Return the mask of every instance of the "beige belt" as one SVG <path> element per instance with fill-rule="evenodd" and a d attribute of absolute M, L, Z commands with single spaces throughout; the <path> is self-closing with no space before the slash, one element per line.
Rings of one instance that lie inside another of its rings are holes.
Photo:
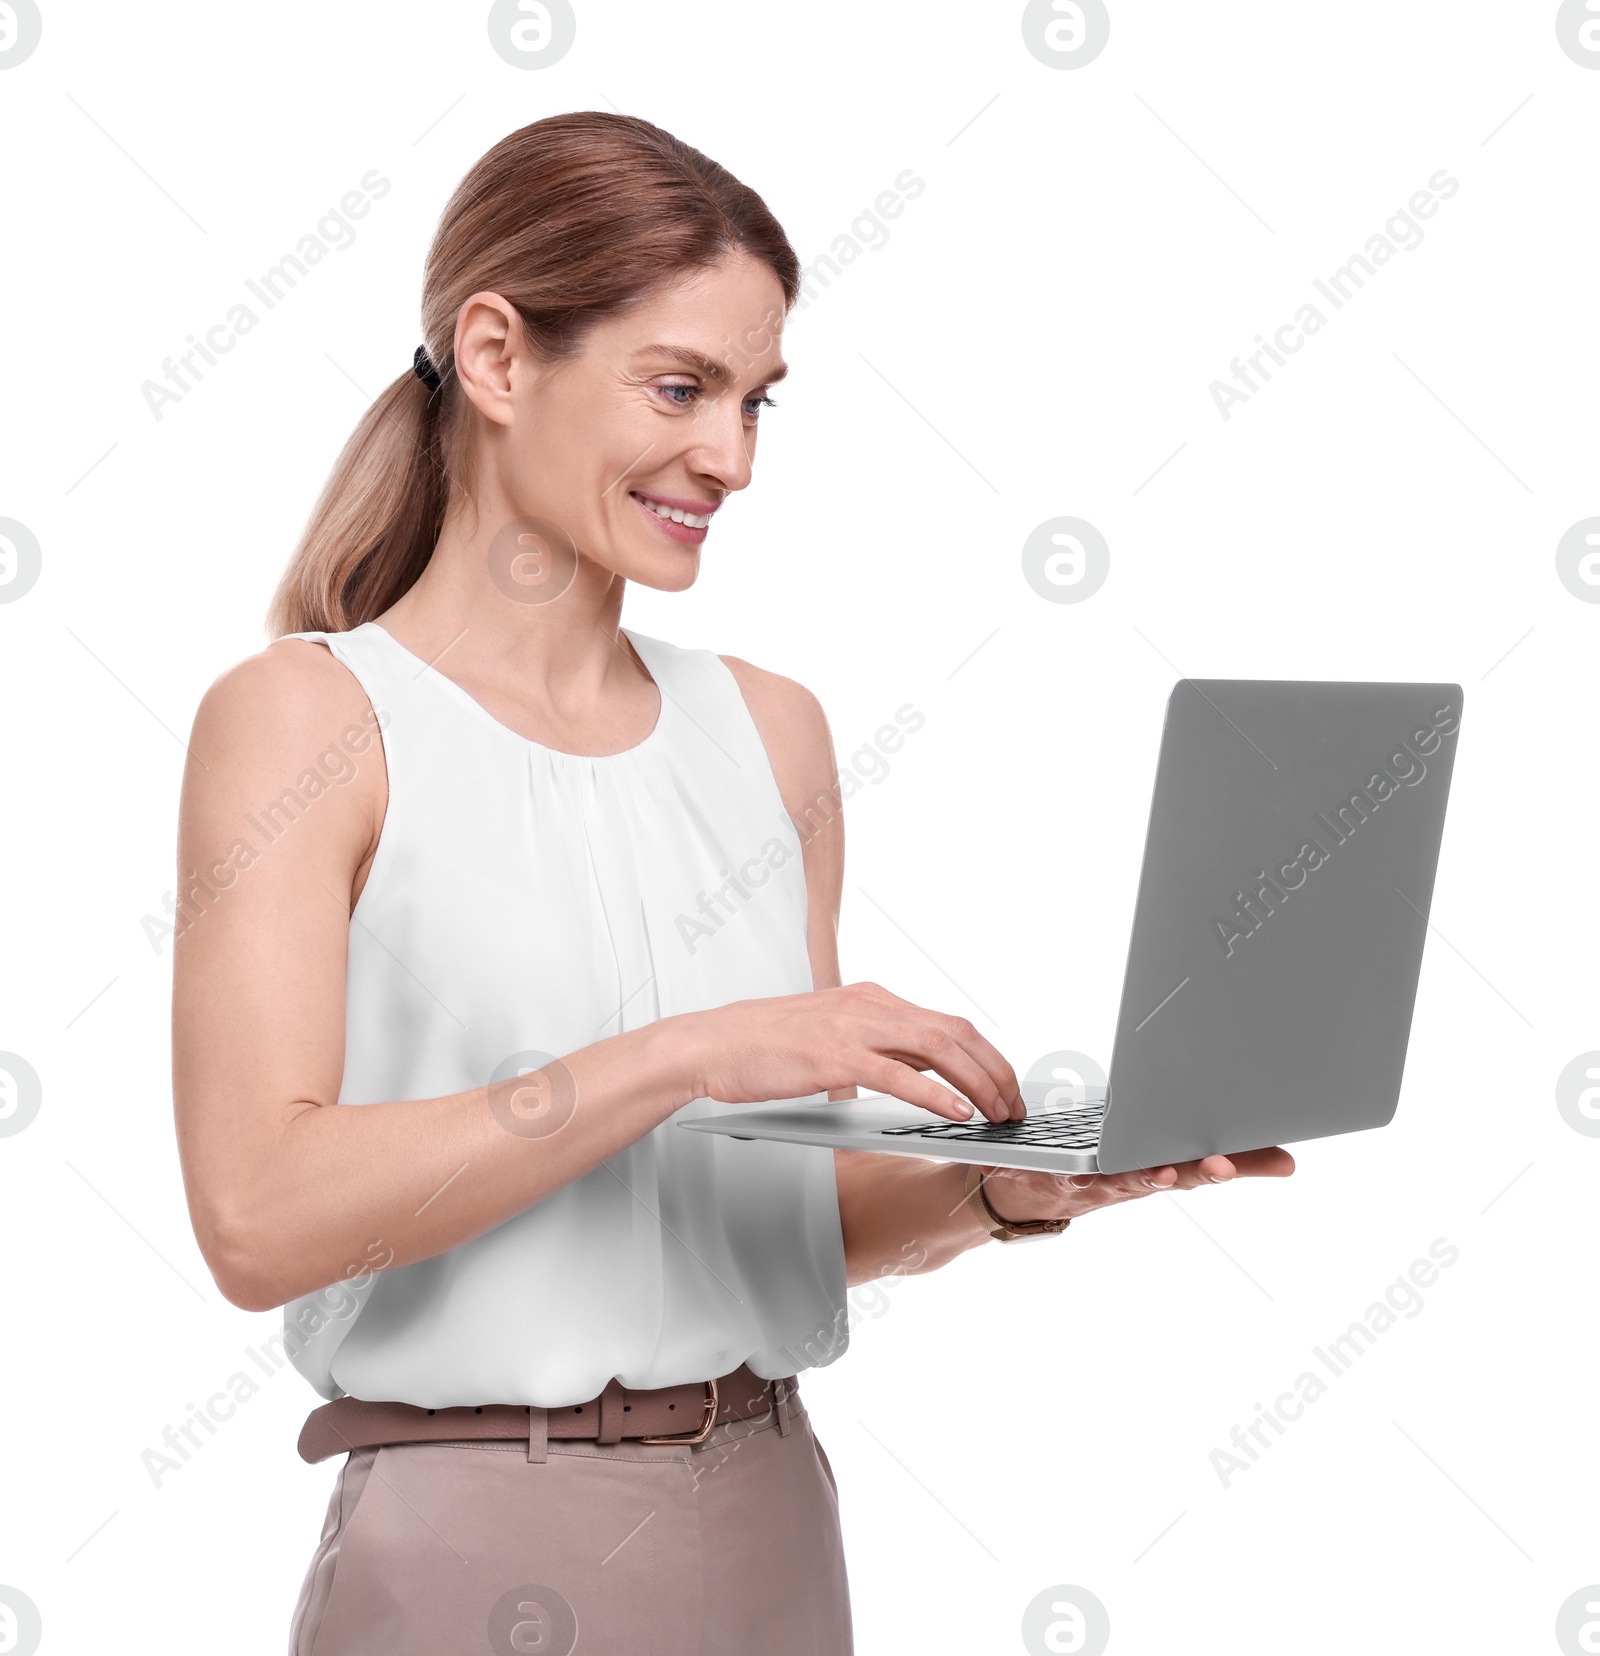
<path fill-rule="evenodd" d="M 628 1389 L 613 1377 L 599 1396 L 581 1404 L 541 1408 L 518 1405 L 491 1405 L 428 1409 L 404 1403 L 341 1398 L 311 1411 L 297 1441 L 300 1456 L 311 1464 L 345 1451 L 383 1445 L 472 1440 L 528 1440 L 530 1460 L 542 1460 L 547 1440 L 588 1439 L 604 1444 L 629 1439 L 643 1442 L 692 1444 L 703 1443 L 717 1425 L 757 1418 L 776 1410 L 778 1431 L 788 1433 L 790 1401 L 797 1394 L 794 1377 L 765 1380 L 743 1365 L 718 1379 L 643 1390 Z"/>

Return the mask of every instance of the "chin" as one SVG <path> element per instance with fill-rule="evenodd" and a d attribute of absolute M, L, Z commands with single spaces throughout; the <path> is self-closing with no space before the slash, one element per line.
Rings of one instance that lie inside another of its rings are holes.
<path fill-rule="evenodd" d="M 682 591 L 692 586 L 698 577 L 700 566 L 699 548 L 689 548 L 680 552 L 619 560 L 614 572 L 630 582 L 659 591 Z"/>

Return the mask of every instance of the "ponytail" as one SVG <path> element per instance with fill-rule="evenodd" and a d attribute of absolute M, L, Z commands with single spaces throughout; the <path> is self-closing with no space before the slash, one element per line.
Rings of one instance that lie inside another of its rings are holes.
<path fill-rule="evenodd" d="M 346 443 L 333 468 L 272 602 L 267 623 L 273 638 L 301 631 L 346 631 L 386 611 L 422 575 L 443 524 L 448 490 L 441 455 L 437 397 L 409 370 L 383 390 Z"/>

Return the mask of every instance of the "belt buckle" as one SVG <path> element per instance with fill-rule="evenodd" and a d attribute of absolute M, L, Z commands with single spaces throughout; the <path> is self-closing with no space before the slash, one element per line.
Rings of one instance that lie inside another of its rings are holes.
<path fill-rule="evenodd" d="M 643 1443 L 674 1443 L 697 1444 L 706 1441 L 715 1425 L 719 1406 L 717 1380 L 711 1378 L 703 1383 L 707 1389 L 705 1416 L 699 1427 L 687 1433 L 643 1436 L 635 1441 Z"/>

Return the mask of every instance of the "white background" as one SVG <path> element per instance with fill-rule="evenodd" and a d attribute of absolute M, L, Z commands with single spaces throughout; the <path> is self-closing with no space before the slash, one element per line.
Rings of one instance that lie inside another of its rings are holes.
<path fill-rule="evenodd" d="M 0 618 L 5 765 L 0 1038 L 43 1078 L 39 1118 L 1 1144 L 0 1577 L 40 1605 L 46 1650 L 279 1651 L 335 1473 L 293 1453 L 311 1390 L 285 1370 L 159 1489 L 139 1458 L 279 1325 L 223 1301 L 191 1239 L 172 1136 L 168 1038 L 170 960 L 141 929 L 170 889 L 183 737 L 207 683 L 265 642 L 261 615 L 315 493 L 369 395 L 410 363 L 423 251 L 456 180 L 501 135 L 547 113 L 613 107 L 666 125 L 760 190 L 809 264 L 909 167 L 927 188 L 793 323 L 753 487 L 719 520 L 695 591 L 631 596 L 625 620 L 640 631 L 743 656 L 806 682 L 826 705 L 843 763 L 908 701 L 927 724 L 849 806 L 844 971 L 974 1019 L 1021 1069 L 1055 1047 L 1108 1056 L 1162 707 L 1177 675 L 1459 680 L 1466 710 L 1401 1108 L 1389 1130 L 1303 1146 L 1293 1180 L 1149 1200 L 1077 1223 L 1060 1241 L 971 1253 L 940 1274 L 861 1291 L 852 1350 L 803 1386 L 840 1481 L 860 1651 L 1020 1651 L 1023 1607 L 1053 1584 L 1081 1584 L 1109 1609 L 1112 1653 L 1554 1651 L 1557 1607 L 1599 1574 L 1593 1382 L 1597 1141 L 1557 1114 L 1556 1075 L 1600 1039 L 1595 1003 L 1596 608 L 1556 580 L 1556 541 L 1597 511 L 1594 155 L 1600 82 L 1559 49 L 1553 2 L 1298 6 L 1113 0 L 1110 46 L 1078 71 L 1047 69 L 1024 48 L 1018 5 L 579 4 L 577 44 L 559 65 L 527 73 L 490 50 L 483 5 L 46 5 L 39 51 L 0 76 L 1 510 L 39 537 L 43 574 Z M 336 252 L 158 422 L 139 390 L 374 167 L 394 186 Z M 1365 1357 L 1226 1488 L 1208 1458 L 1440 1237 L 1460 1258 Z M 1274 379 L 1224 421 L 1208 391 L 1443 167 L 1460 190 Z M 1085 603 L 1046 603 L 1021 578 L 1021 543 L 1044 518 L 1086 517 L 1110 543 L 1110 579 Z"/>

